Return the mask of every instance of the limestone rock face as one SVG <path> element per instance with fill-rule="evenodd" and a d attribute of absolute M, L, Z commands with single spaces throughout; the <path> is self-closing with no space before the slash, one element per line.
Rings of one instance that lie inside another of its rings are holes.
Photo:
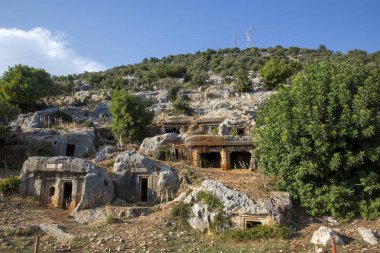
<path fill-rule="evenodd" d="M 96 105 L 95 109 L 94 110 L 91 114 L 91 119 L 96 122 L 103 118 L 104 120 L 105 118 L 108 123 L 112 118 L 112 116 L 110 110 L 110 101 L 103 101 Z"/>
<path fill-rule="evenodd" d="M 205 191 L 210 193 L 220 200 L 224 207 L 224 213 L 229 216 L 236 214 L 267 215 L 275 222 L 279 224 L 284 224 L 290 222 L 293 207 L 288 193 L 282 192 L 273 192 L 270 197 L 266 198 L 253 200 L 243 193 L 229 189 L 219 182 L 211 180 L 205 180 L 200 188 L 194 190 L 184 201 L 186 203 L 197 203 L 197 193 L 200 191 Z"/>
<path fill-rule="evenodd" d="M 371 229 L 369 229 L 362 227 L 360 227 L 357 229 L 359 233 L 362 237 L 364 241 L 371 245 L 376 245 L 378 244 L 378 240 Z"/>
<path fill-rule="evenodd" d="M 96 162 L 100 162 L 107 159 L 110 159 L 115 151 L 117 150 L 117 148 L 113 146 L 104 146 L 97 152 L 95 156 L 95 160 Z"/>
<path fill-rule="evenodd" d="M 333 229 L 327 227 L 321 226 L 318 230 L 314 232 L 312 236 L 311 243 L 316 244 L 321 244 L 325 246 L 330 245 L 331 245 L 331 237 L 333 237 L 335 242 L 335 244 L 343 244 L 343 241 Z"/>
<path fill-rule="evenodd" d="M 53 199 L 52 204 L 61 208 L 63 204 L 65 183 L 70 183 L 72 192 L 70 197 L 74 206 L 71 206 L 77 211 L 94 207 L 105 204 L 111 201 L 114 195 L 114 187 L 111 179 L 104 170 L 87 161 L 82 159 L 62 156 L 56 157 L 31 157 L 26 160 L 23 166 L 20 177 L 20 193 L 24 195 L 30 195 L 35 196 L 43 203 L 50 204 L 47 199 L 49 188 L 54 186 Z"/>
<path fill-rule="evenodd" d="M 147 156 L 152 157 L 156 154 L 159 148 L 165 145 L 166 145 L 180 141 L 180 136 L 175 133 L 167 133 L 165 134 L 159 135 L 149 138 L 145 138 L 143 142 L 140 147 L 139 152 L 143 155 Z"/>
<path fill-rule="evenodd" d="M 137 202 L 141 201 L 148 202 L 153 202 L 157 200 L 163 201 L 168 200 L 175 196 L 180 187 L 180 180 L 177 171 L 172 168 L 150 159 L 132 150 L 128 150 L 120 154 L 116 158 L 113 169 L 116 194 L 121 199 L 132 202 Z M 148 188 L 147 199 L 145 200 L 141 198 L 142 191 L 146 191 L 142 188 L 143 180 L 145 180 Z"/>

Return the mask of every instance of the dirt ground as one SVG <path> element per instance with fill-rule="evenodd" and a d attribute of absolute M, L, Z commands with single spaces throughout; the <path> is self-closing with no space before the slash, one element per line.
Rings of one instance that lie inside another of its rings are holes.
<path fill-rule="evenodd" d="M 105 221 L 87 224 L 79 224 L 73 221 L 69 211 L 41 205 L 33 199 L 17 196 L 0 199 L 0 252 L 6 253 L 21 252 L 33 252 L 34 239 L 40 234 L 40 252 L 62 252 L 70 246 L 72 252 L 225 252 L 316 252 L 316 249 L 320 248 L 325 252 L 332 252 L 329 248 L 318 247 L 310 243 L 312 233 L 322 225 L 334 228 L 344 239 L 346 245 L 337 245 L 337 252 L 380 252 L 380 245 L 370 246 L 362 241 L 356 229 L 361 226 L 373 229 L 380 232 L 380 219 L 374 221 L 356 220 L 346 224 L 331 224 L 326 220 L 309 217 L 301 208 L 295 208 L 291 227 L 294 231 L 294 236 L 288 240 L 271 239 L 242 242 L 235 241 L 231 238 L 222 238 L 217 234 L 202 234 L 171 218 L 170 210 L 174 203 L 163 204 L 152 207 L 153 213 L 149 215 L 135 218 L 121 219 L 116 223 L 110 224 Z M 246 193 L 252 197 L 262 196 L 267 194 L 274 179 L 267 179 L 258 172 L 252 172 L 245 170 L 222 171 L 211 169 L 196 169 L 172 163 L 188 176 L 194 185 L 197 185 L 205 179 L 214 179 L 222 182 L 229 187 Z M 68 244 L 60 243 L 56 239 L 38 232 L 30 234 L 14 233 L 10 232 L 22 228 L 39 224 L 48 223 L 64 225 L 67 232 L 75 236 L 74 242 Z M 114 215 L 128 207 L 114 204 L 110 207 Z"/>

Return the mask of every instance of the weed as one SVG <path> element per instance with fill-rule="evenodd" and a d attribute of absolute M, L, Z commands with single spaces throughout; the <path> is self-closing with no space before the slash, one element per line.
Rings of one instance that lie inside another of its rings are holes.
<path fill-rule="evenodd" d="M 288 239 L 290 238 L 292 234 L 292 230 L 289 228 L 284 226 L 274 225 L 259 225 L 252 228 L 243 230 L 229 230 L 225 232 L 224 231 L 223 237 L 225 238 L 229 238 L 239 242 L 244 241 L 260 239 L 269 239 L 273 238 L 282 239 Z"/>
<path fill-rule="evenodd" d="M 113 216 L 112 214 L 108 214 L 106 218 L 106 223 L 109 224 L 113 224 L 118 223 L 121 221 L 117 218 L 113 217 Z"/>
<path fill-rule="evenodd" d="M 19 188 L 20 180 L 21 179 L 17 176 L 13 176 L 0 180 L 0 192 L 3 192 L 5 195 L 17 193 Z"/>
<path fill-rule="evenodd" d="M 191 216 L 191 204 L 185 204 L 187 203 L 180 202 L 180 203 L 172 208 L 171 212 L 171 216 L 178 219 L 182 222 L 186 223 L 187 221 Z"/>
<path fill-rule="evenodd" d="M 210 193 L 203 191 L 201 191 L 197 193 L 196 198 L 201 202 L 208 205 L 209 206 L 211 211 L 216 210 L 222 210 L 223 208 L 223 206 L 219 199 L 218 199 L 213 195 Z"/>

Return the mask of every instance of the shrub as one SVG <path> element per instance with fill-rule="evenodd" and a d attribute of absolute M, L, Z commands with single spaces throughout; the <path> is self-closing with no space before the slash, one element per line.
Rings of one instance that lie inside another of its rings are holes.
<path fill-rule="evenodd" d="M 191 115 L 192 114 L 192 110 L 188 102 L 185 101 L 177 98 L 173 103 L 173 108 L 176 113 L 179 114 Z"/>
<path fill-rule="evenodd" d="M 18 176 L 11 176 L 0 181 L 0 191 L 7 195 L 17 193 L 19 189 L 20 179 Z"/>
<path fill-rule="evenodd" d="M 276 94 L 270 97 L 266 104 L 259 109 L 254 133 L 255 139 L 255 154 L 259 159 L 259 163 L 266 172 L 276 175 L 279 180 L 278 188 L 291 193 L 292 197 L 300 202 L 313 215 L 331 215 L 340 220 L 348 220 L 358 216 L 375 218 L 380 215 L 379 209 L 380 203 L 380 119 L 379 115 L 380 101 L 380 67 L 371 68 L 327 61 L 309 63 L 293 80 L 292 87 L 284 87 Z"/>
<path fill-rule="evenodd" d="M 175 84 L 171 86 L 170 86 L 167 92 L 167 96 L 170 101 L 174 101 L 177 97 L 178 91 L 179 91 L 181 86 L 179 84 Z"/>
<path fill-rule="evenodd" d="M 108 224 L 112 224 L 119 223 L 120 221 L 120 219 L 113 217 L 113 216 L 112 214 L 108 214 L 106 218 L 106 223 Z"/>
<path fill-rule="evenodd" d="M 229 230 L 224 233 L 224 237 L 230 238 L 239 242 L 244 241 L 262 239 L 288 239 L 290 238 L 292 234 L 292 230 L 290 228 L 282 226 L 276 225 L 259 225 L 249 229 L 239 230 Z"/>
<path fill-rule="evenodd" d="M 208 205 L 210 208 L 210 210 L 217 210 L 219 211 L 223 209 L 223 206 L 219 199 L 218 200 L 215 196 L 208 192 L 203 191 L 199 191 L 196 196 L 199 201 L 203 203 Z"/>
<path fill-rule="evenodd" d="M 180 220 L 181 222 L 186 223 L 187 221 L 191 216 L 191 204 L 180 202 L 180 203 L 173 207 L 171 211 L 171 216 Z"/>

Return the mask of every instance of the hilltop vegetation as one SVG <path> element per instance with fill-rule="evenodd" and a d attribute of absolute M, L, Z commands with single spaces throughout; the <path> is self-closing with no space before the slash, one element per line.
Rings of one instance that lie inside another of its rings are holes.
<path fill-rule="evenodd" d="M 256 72 L 263 68 L 270 59 L 285 65 L 284 73 L 281 78 L 287 78 L 299 70 L 308 60 L 324 60 L 328 59 L 338 62 L 347 62 L 351 64 L 361 64 L 369 66 L 380 66 L 380 51 L 371 54 L 361 50 L 353 50 L 345 54 L 328 50 L 325 46 L 321 45 L 318 49 L 310 49 L 294 47 L 284 48 L 280 46 L 273 48 L 250 48 L 243 50 L 236 48 L 230 48 L 215 50 L 209 49 L 204 52 L 197 52 L 194 54 L 189 54 L 171 55 L 160 59 L 156 58 L 147 58 L 137 64 L 115 67 L 102 72 L 86 72 L 82 74 L 57 77 L 53 78 L 67 86 L 75 86 L 74 80 L 80 80 L 89 84 L 97 88 L 126 88 L 135 92 L 145 90 L 151 90 L 155 87 L 158 89 L 164 89 L 174 85 L 179 82 L 183 82 L 183 86 L 188 87 L 196 87 L 213 82 L 209 80 L 211 72 L 224 78 L 224 82 L 230 82 L 235 78 L 241 81 L 244 92 L 246 83 L 241 78 L 243 73 L 247 74 L 252 71 Z M 273 83 L 269 83 L 268 89 L 274 88 Z M 287 64 L 291 65 L 290 71 Z M 282 82 L 286 80 L 279 79 Z"/>

